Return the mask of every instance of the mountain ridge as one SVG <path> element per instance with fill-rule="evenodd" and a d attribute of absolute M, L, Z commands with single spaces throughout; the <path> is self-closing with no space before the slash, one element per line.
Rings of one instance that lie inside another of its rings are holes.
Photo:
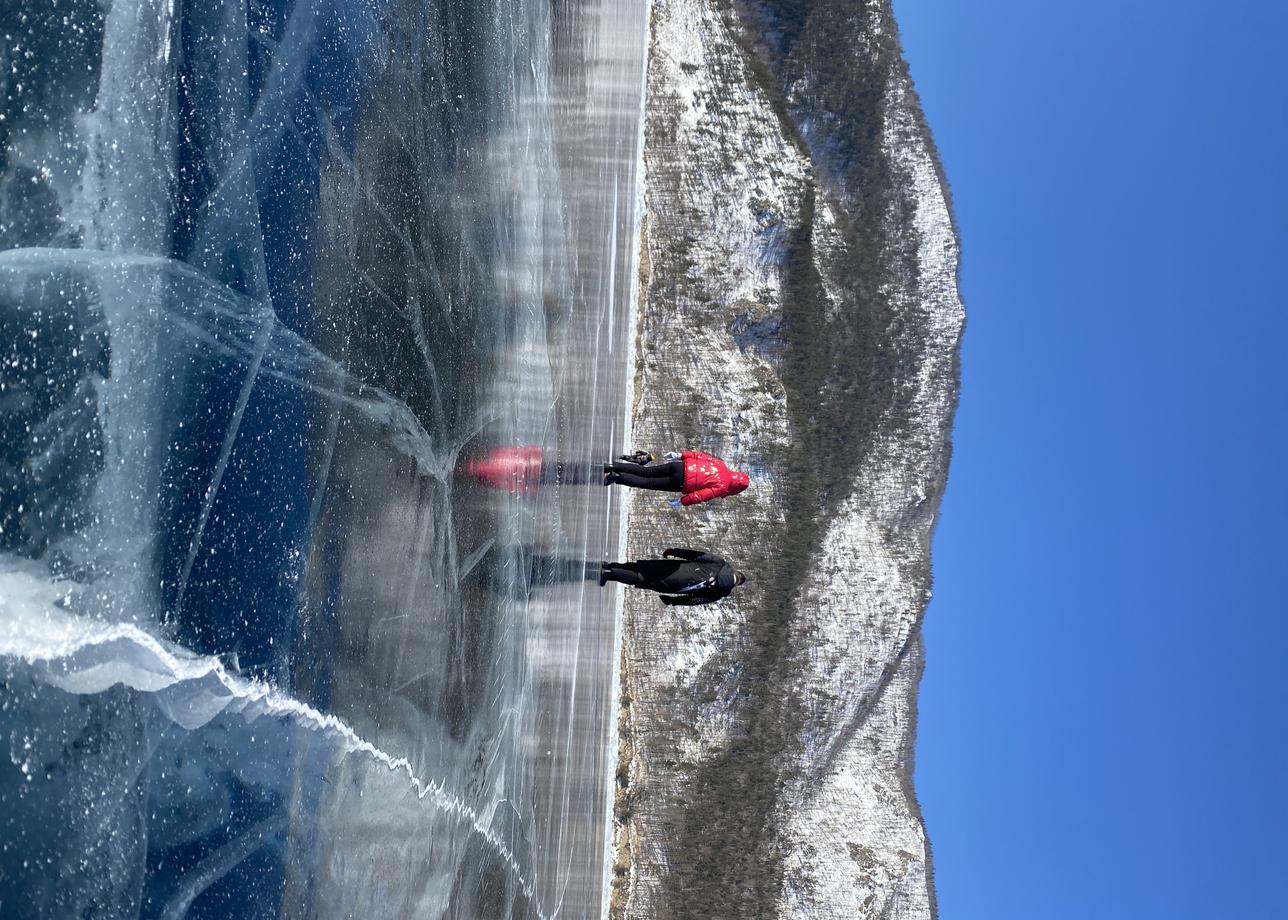
<path fill-rule="evenodd" d="M 943 174 L 903 60 L 889 2 L 736 4 L 703 0 L 654 2 L 646 92 L 645 207 L 634 429 L 637 447 L 707 449 L 752 472 L 753 488 L 742 496 L 682 514 L 641 495 L 632 502 L 630 552 L 639 558 L 680 543 L 708 547 L 752 572 L 753 581 L 717 608 L 660 609 L 650 597 L 628 597 L 625 613 L 613 917 L 933 917 L 936 913 L 929 846 L 912 783 L 916 688 L 924 661 L 919 629 L 930 594 L 930 541 L 951 450 L 949 436 L 958 390 L 958 345 L 964 317 L 957 289 L 957 235 Z"/>

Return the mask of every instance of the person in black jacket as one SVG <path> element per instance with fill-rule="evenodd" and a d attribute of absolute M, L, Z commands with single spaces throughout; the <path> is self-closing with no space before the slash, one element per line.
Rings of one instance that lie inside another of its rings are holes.
<path fill-rule="evenodd" d="M 631 562 L 603 563 L 600 575 L 601 586 L 611 581 L 662 593 L 661 601 L 667 605 L 699 605 L 713 603 L 729 595 L 736 586 L 746 583 L 746 575 L 737 571 L 721 557 L 693 549 L 669 548 L 663 552 L 664 559 L 648 559 Z"/>

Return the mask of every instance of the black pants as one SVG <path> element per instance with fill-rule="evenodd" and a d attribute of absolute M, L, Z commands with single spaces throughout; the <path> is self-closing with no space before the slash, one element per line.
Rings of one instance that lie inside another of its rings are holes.
<path fill-rule="evenodd" d="M 689 590 L 704 578 L 706 573 L 692 563 L 674 559 L 648 559 L 632 562 L 614 562 L 604 563 L 602 570 L 605 580 L 664 593 L 675 593 Z"/>
<path fill-rule="evenodd" d="M 609 474 L 607 480 L 608 484 L 621 484 L 629 487 L 665 491 L 682 492 L 684 482 L 684 463 L 681 459 L 664 463 L 644 465 L 623 461 L 618 461 L 608 465 Z"/>
<path fill-rule="evenodd" d="M 604 580 L 616 582 L 632 586 L 642 586 L 644 579 L 643 574 L 639 572 L 635 566 L 630 563 L 604 563 L 602 571 Z"/>

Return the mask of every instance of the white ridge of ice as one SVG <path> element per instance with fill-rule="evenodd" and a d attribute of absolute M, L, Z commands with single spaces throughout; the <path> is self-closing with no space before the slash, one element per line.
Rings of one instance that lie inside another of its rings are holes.
<path fill-rule="evenodd" d="M 226 712 L 239 715 L 248 722 L 264 716 L 286 718 L 337 741 L 346 755 L 363 755 L 392 772 L 405 774 L 419 800 L 427 800 L 445 814 L 461 819 L 506 863 L 540 920 L 550 920 L 536 900 L 534 885 L 523 872 L 514 853 L 470 805 L 446 790 L 444 782 L 418 777 L 410 761 L 375 747 L 339 718 L 320 712 L 261 681 L 232 674 L 216 657 L 194 655 L 129 623 L 110 623 L 77 617 L 57 607 L 68 592 L 62 584 L 50 580 L 38 564 L 10 559 L 0 563 L 0 657 L 25 662 L 44 682 L 72 694 L 99 694 L 118 684 L 154 696 L 162 712 L 181 727 L 193 731 Z"/>

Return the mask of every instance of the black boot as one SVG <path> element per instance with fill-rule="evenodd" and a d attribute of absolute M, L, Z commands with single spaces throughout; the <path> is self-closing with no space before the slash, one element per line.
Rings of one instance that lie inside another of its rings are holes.
<path fill-rule="evenodd" d="M 598 580 L 600 587 L 606 586 L 609 579 L 609 563 L 605 561 L 600 564 L 600 568 Z"/>

